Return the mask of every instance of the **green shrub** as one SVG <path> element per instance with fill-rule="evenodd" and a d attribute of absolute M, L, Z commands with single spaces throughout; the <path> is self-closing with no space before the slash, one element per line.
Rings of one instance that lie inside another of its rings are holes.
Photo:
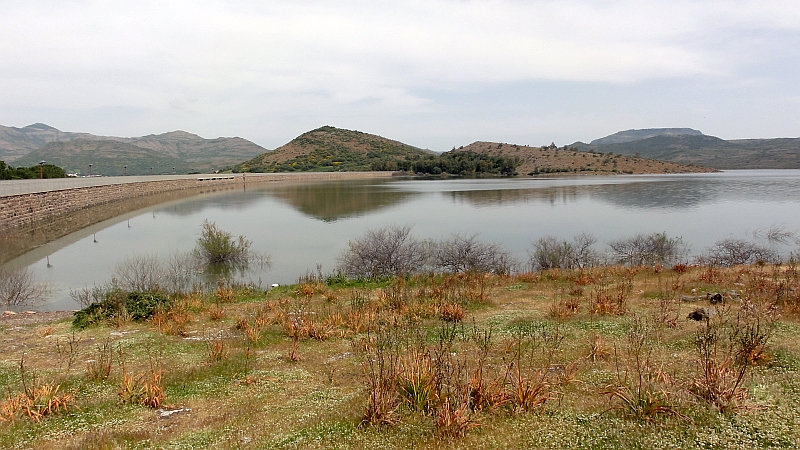
<path fill-rule="evenodd" d="M 73 321 L 73 326 L 82 329 L 123 314 L 128 315 L 135 321 L 143 321 L 151 317 L 159 307 L 169 305 L 169 298 L 161 294 L 145 292 L 134 292 L 126 293 L 118 291 L 109 291 L 101 302 L 94 303 L 76 312 Z"/>
<path fill-rule="evenodd" d="M 240 236 L 236 239 L 229 233 L 219 229 L 214 222 L 209 222 L 206 220 L 203 224 L 203 229 L 200 236 L 197 241 L 197 245 L 194 252 L 197 257 L 207 264 L 212 264 L 247 261 L 249 254 L 249 249 L 252 242 Z"/>

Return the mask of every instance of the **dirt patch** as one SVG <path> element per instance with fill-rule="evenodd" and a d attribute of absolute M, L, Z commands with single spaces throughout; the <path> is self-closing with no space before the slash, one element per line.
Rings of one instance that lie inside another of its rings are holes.
<path fill-rule="evenodd" d="M 66 318 L 71 318 L 73 315 L 73 311 L 49 311 L 45 312 L 28 311 L 22 312 L 10 314 L 7 312 L 0 314 L 0 327 L 16 326 L 58 322 Z"/>

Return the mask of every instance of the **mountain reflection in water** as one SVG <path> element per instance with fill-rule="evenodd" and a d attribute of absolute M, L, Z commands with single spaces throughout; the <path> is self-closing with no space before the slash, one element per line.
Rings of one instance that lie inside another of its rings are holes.
<path fill-rule="evenodd" d="M 325 273 L 334 271 L 338 256 L 348 248 L 348 242 L 363 235 L 366 230 L 392 225 L 411 225 L 413 235 L 421 239 L 446 239 L 455 234 L 467 235 L 478 234 L 481 240 L 496 243 L 510 251 L 519 261 L 525 261 L 532 242 L 546 235 L 567 240 L 584 231 L 598 238 L 598 250 L 605 251 L 607 242 L 641 233 L 661 233 L 682 238 L 696 255 L 723 238 L 752 239 L 756 231 L 778 227 L 790 232 L 800 232 L 800 170 L 734 171 L 716 174 L 576 177 L 521 179 L 452 179 L 446 180 L 382 179 L 301 183 L 279 182 L 182 198 L 117 217 L 43 245 L 7 263 L 10 267 L 30 267 L 35 277 L 52 284 L 53 296 L 41 309 L 63 309 L 76 307 L 69 296 L 70 290 L 109 282 L 118 263 L 133 255 L 155 254 L 162 258 L 193 249 L 204 219 L 216 223 L 220 229 L 252 239 L 254 251 L 271 255 L 272 266 L 250 267 L 240 280 L 258 284 L 289 283 L 320 265 Z M 783 251 L 798 248 L 792 240 Z"/>

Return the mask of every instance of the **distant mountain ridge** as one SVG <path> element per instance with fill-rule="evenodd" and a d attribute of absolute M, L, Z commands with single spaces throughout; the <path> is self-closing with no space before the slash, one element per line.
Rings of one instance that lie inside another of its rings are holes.
<path fill-rule="evenodd" d="M 570 146 L 583 151 L 593 151 L 626 155 L 636 155 L 650 159 L 705 166 L 723 170 L 742 169 L 800 169 L 800 138 L 749 139 L 733 140 L 726 140 L 713 136 L 703 134 L 699 131 L 686 128 L 670 129 L 630 130 L 613 134 L 604 138 L 594 140 L 589 145 L 578 141 Z M 694 133 L 679 132 L 687 129 Z M 642 139 L 627 140 L 637 137 Z"/>
<path fill-rule="evenodd" d="M 656 128 L 652 129 L 634 129 L 621 131 L 605 137 L 591 141 L 589 145 L 605 145 L 622 143 L 646 139 L 652 137 L 665 135 L 669 136 L 688 135 L 702 135 L 702 132 L 689 128 Z"/>
<path fill-rule="evenodd" d="M 37 123 L 21 128 L 0 126 L 0 159 L 17 166 L 28 166 L 37 164 L 42 160 L 59 165 L 71 172 L 88 173 L 88 163 L 93 163 L 95 173 L 105 175 L 164 173 L 171 172 L 173 167 L 179 172 L 212 170 L 235 164 L 263 153 L 267 149 L 240 137 L 208 139 L 183 131 L 176 131 L 133 138 L 94 135 L 87 133 L 64 132 L 45 124 Z"/>
<path fill-rule="evenodd" d="M 38 161 L 43 160 L 62 168 L 68 173 L 103 175 L 107 176 L 157 174 L 170 173 L 186 173 L 194 169 L 191 165 L 182 160 L 152 149 L 141 147 L 123 142 L 111 140 L 99 140 L 77 139 L 72 141 L 48 143 L 40 149 L 34 151 L 15 161 L 17 166 L 31 166 L 36 165 Z"/>

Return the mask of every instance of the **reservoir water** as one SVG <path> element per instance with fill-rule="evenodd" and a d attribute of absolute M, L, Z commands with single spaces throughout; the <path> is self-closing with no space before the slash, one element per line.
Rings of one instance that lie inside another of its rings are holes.
<path fill-rule="evenodd" d="M 243 279 L 264 285 L 293 283 L 308 271 L 315 272 L 318 264 L 326 274 L 335 269 L 337 256 L 347 249 L 348 241 L 360 237 L 366 230 L 391 225 L 411 225 L 413 236 L 424 239 L 445 239 L 456 233 L 467 235 L 478 234 L 480 239 L 500 244 L 523 262 L 533 241 L 548 234 L 565 240 L 585 231 L 598 238 L 597 250 L 607 250 L 606 242 L 640 233 L 664 232 L 671 237 L 681 237 L 696 255 L 722 238 L 762 239 L 767 229 L 800 232 L 800 170 L 761 170 L 757 171 L 730 171 L 714 174 L 597 176 L 521 179 L 394 180 L 386 179 L 301 183 L 279 182 L 241 190 L 201 195 L 138 211 L 97 225 L 42 246 L 6 264 L 10 267 L 29 267 L 36 278 L 49 284 L 52 293 L 44 303 L 31 306 L 38 309 L 75 309 L 79 306 L 71 299 L 69 290 L 103 284 L 111 280 L 116 264 L 131 255 L 156 255 L 165 259 L 177 252 L 189 252 L 194 246 L 204 220 L 215 222 L 220 229 L 251 239 L 254 250 L 271 255 L 270 267 L 255 267 Z M 786 254 L 799 246 L 792 239 L 776 249 Z"/>

